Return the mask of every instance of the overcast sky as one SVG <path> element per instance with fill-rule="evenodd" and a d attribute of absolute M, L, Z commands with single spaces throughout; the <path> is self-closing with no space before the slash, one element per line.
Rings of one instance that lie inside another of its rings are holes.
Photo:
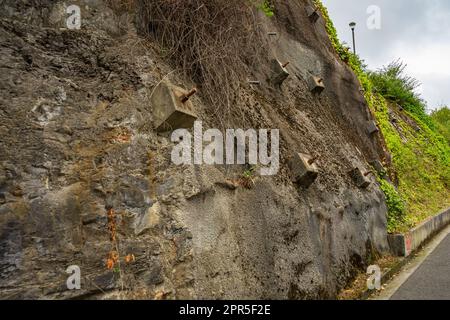
<path fill-rule="evenodd" d="M 407 73 L 419 80 L 423 85 L 417 90 L 427 102 L 429 109 L 434 109 L 439 106 L 450 105 L 450 0 L 323 0 L 337 29 L 341 41 L 352 44 L 351 31 L 348 25 L 351 21 L 357 22 L 356 33 L 356 51 L 371 69 L 374 70 L 399 58 L 407 64 Z M 368 8 L 374 4 L 381 9 L 381 30 L 371 29 L 367 28 L 367 20 L 372 15 L 367 13 Z"/>

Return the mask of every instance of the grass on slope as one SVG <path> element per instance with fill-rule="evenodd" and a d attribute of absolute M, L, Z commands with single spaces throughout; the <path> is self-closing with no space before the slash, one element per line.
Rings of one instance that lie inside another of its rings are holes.
<path fill-rule="evenodd" d="M 446 107 L 443 107 L 440 109 L 432 112 L 431 116 L 435 123 L 438 130 L 444 137 L 450 145 L 450 108 Z"/>
<path fill-rule="evenodd" d="M 404 74 L 404 67 L 402 63 L 397 61 L 380 70 L 373 72 L 367 71 L 361 60 L 339 41 L 336 30 L 329 16 L 326 8 L 321 4 L 320 0 L 315 0 L 315 4 L 320 10 L 326 22 L 326 26 L 330 39 L 340 58 L 350 66 L 358 77 L 365 92 L 365 97 L 371 110 L 374 114 L 386 141 L 386 145 L 393 157 L 393 168 L 389 168 L 398 175 L 398 187 L 395 187 L 385 180 L 379 179 L 380 185 L 385 194 L 389 211 L 388 216 L 388 231 L 392 233 L 404 231 L 429 217 L 450 206 L 450 147 L 448 141 L 437 131 L 443 125 L 435 122 L 436 116 L 430 117 L 425 112 L 425 105 L 422 100 L 414 91 L 418 84 L 416 80 Z M 404 109 L 404 113 L 418 125 L 414 125 L 399 115 L 395 126 L 391 123 L 389 114 L 394 111 L 388 106 L 399 103 Z"/>

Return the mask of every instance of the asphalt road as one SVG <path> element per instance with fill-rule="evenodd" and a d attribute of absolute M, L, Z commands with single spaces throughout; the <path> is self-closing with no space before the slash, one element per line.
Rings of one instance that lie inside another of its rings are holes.
<path fill-rule="evenodd" d="M 445 238 L 417 269 L 400 287 L 392 296 L 390 300 L 450 300 L 450 233 Z"/>

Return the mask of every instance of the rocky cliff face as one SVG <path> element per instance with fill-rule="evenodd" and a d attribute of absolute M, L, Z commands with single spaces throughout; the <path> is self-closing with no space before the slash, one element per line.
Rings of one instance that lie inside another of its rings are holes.
<path fill-rule="evenodd" d="M 139 35 L 132 5 L 126 8 L 114 5 L 114 1 L 84 0 L 74 1 L 82 10 L 82 30 L 66 29 L 66 1 L 3 1 L 0 22 L 0 116 L 0 298 L 7 298 L 258 298 L 291 299 L 334 297 L 356 271 L 367 264 L 374 253 L 386 250 L 386 209 L 384 197 L 373 177 L 368 176 L 372 183 L 367 189 L 358 188 L 347 172 L 356 167 L 369 172 L 369 162 L 385 156 L 378 136 L 367 134 L 367 124 L 372 118 L 353 72 L 335 56 L 322 20 L 312 23 L 307 14 L 308 1 L 296 2 L 295 8 L 286 1 L 279 2 L 275 18 L 259 17 L 267 30 L 277 32 L 276 39 L 268 43 L 268 55 L 289 62 L 290 76 L 278 90 L 265 83 L 266 66 L 254 71 L 253 78 L 262 78 L 262 86 L 243 85 L 244 108 L 249 127 L 281 129 L 281 167 L 278 175 L 271 177 L 254 177 L 254 186 L 250 189 L 225 183 L 243 174 L 244 166 L 176 166 L 171 161 L 172 142 L 169 135 L 155 132 L 151 94 L 163 78 L 186 89 L 193 85 L 155 54 L 155 45 Z M 296 151 L 318 157 L 319 176 L 310 188 L 302 188 L 292 182 L 287 158 Z M 72 265 L 81 267 L 81 290 L 68 290 L 66 268 Z M 205 128 L 215 122 L 199 94 L 192 102 Z M 326 87 L 321 96 L 313 95 L 308 88 L 307 77 L 312 73 L 322 76 Z M 112 252 L 120 257 L 111 270 L 105 265 Z"/>

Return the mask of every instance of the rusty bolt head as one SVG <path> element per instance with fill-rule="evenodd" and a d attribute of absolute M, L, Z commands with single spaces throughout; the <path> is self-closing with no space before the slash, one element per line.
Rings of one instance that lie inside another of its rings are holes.
<path fill-rule="evenodd" d="M 366 177 L 370 175 L 370 174 L 374 174 L 374 172 L 373 171 L 369 171 L 365 173 L 364 176 Z"/>
<path fill-rule="evenodd" d="M 190 97 L 197 93 L 197 89 L 195 88 L 194 88 L 190 90 L 187 94 L 182 97 L 181 102 L 184 103 L 188 101 Z"/>
<path fill-rule="evenodd" d="M 317 161 L 319 157 L 317 156 L 315 157 L 314 157 L 309 160 L 308 159 L 308 164 L 311 165 Z"/>

